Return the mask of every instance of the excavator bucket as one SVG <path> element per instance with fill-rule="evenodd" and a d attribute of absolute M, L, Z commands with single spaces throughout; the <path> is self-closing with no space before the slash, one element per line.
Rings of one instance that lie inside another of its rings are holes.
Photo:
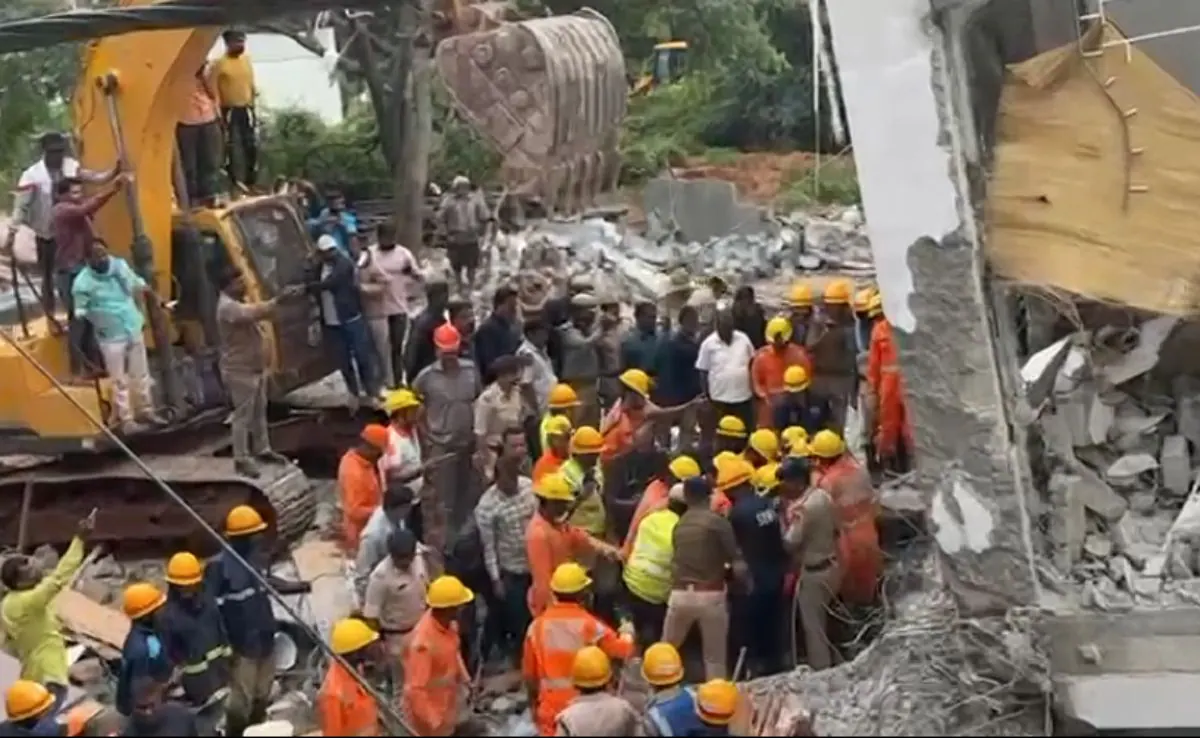
<path fill-rule="evenodd" d="M 608 20 L 594 10 L 586 9 L 570 15 L 519 21 L 502 21 L 494 28 L 453 36 L 442 41 L 435 50 L 435 63 L 459 113 L 503 155 L 502 179 L 510 194 L 539 198 L 550 212 L 573 212 L 595 203 L 598 194 L 615 190 L 620 170 L 619 133 L 626 110 L 628 90 L 624 60 L 616 32 Z"/>

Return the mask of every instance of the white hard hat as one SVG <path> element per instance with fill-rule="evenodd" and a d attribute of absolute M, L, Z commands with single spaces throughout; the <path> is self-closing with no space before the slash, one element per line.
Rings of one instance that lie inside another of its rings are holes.
<path fill-rule="evenodd" d="M 338 249 L 338 242 L 333 236 L 326 234 L 319 237 L 316 244 L 319 251 L 326 251 Z"/>
<path fill-rule="evenodd" d="M 458 175 L 453 178 L 451 187 L 456 188 L 462 186 L 466 186 L 470 185 L 470 180 L 466 176 Z"/>

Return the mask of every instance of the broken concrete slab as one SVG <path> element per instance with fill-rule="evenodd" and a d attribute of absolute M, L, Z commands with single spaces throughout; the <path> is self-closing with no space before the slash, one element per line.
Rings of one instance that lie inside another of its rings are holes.
<path fill-rule="evenodd" d="M 1100 375 L 1112 386 L 1117 386 L 1147 372 L 1157 364 L 1162 345 L 1179 322 L 1178 316 L 1160 316 L 1142 323 L 1138 330 L 1138 343 L 1133 349 L 1114 361 L 1110 361 L 1100 368 Z"/>
<path fill-rule="evenodd" d="M 1187 494 L 1191 479 L 1191 465 L 1187 439 L 1181 435 L 1174 435 L 1164 438 L 1160 458 L 1163 486 L 1172 493 L 1182 496 Z"/>
<path fill-rule="evenodd" d="M 643 205 L 645 213 L 652 214 L 665 225 L 682 234 L 683 238 L 690 241 L 704 241 L 737 232 L 744 233 L 759 233 L 765 226 L 762 210 L 756 206 L 740 204 L 735 184 L 726 181 L 701 179 L 685 180 L 664 177 L 651 180 L 643 189 Z"/>
<path fill-rule="evenodd" d="M 1113 462 L 1106 471 L 1105 476 L 1109 483 L 1118 486 L 1130 486 L 1137 483 L 1138 477 L 1142 474 L 1158 468 L 1160 463 L 1151 455 L 1147 453 L 1133 453 L 1123 455 Z"/>
<path fill-rule="evenodd" d="M 295 566 L 295 580 L 311 583 L 312 591 L 307 595 L 293 595 L 284 597 L 302 617 L 311 613 L 313 626 L 322 637 L 327 637 L 336 621 L 349 615 L 355 608 L 355 599 L 350 577 L 345 576 L 345 557 L 336 542 L 319 540 L 306 542 L 291 551 L 291 558 Z M 280 609 L 276 608 L 277 617 L 288 617 Z"/>
<path fill-rule="evenodd" d="M 1078 496 L 1086 508 L 1108 521 L 1118 520 L 1128 509 L 1128 503 L 1119 495 L 1097 474 L 1089 468 L 1081 464 L 1077 464 L 1072 471 L 1072 475 L 1077 477 L 1078 481 L 1072 483 L 1072 493 Z"/>
<path fill-rule="evenodd" d="M 1100 395 L 1096 395 L 1092 400 L 1088 421 L 1088 436 L 1092 444 L 1097 445 L 1105 443 L 1108 439 L 1115 420 L 1115 408 Z"/>
<path fill-rule="evenodd" d="M 1026 361 L 1021 370 L 1021 375 L 1025 385 L 1025 392 L 1028 403 L 1035 408 L 1040 407 L 1049 397 L 1054 388 L 1057 377 L 1072 347 L 1072 337 L 1067 337 L 1037 352 Z"/>
<path fill-rule="evenodd" d="M 1085 537 L 1083 549 L 1086 554 L 1091 557 L 1098 560 L 1107 560 L 1111 555 L 1113 551 L 1113 543 L 1108 537 L 1098 534 L 1090 534 Z"/>

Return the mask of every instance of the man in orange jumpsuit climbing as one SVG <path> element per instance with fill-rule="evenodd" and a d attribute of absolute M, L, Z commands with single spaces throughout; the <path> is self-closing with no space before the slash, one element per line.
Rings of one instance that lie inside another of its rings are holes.
<path fill-rule="evenodd" d="M 527 632 L 522 659 L 522 672 L 540 736 L 555 736 L 557 716 L 578 694 L 572 679 L 572 669 L 576 652 L 587 646 L 597 646 L 613 660 L 627 660 L 633 655 L 633 643 L 631 637 L 620 635 L 589 611 L 586 605 L 592 581 L 585 570 L 575 562 L 558 566 L 550 580 L 555 602 L 535 619 Z"/>
<path fill-rule="evenodd" d="M 766 323 L 765 336 L 768 344 L 756 351 L 751 363 L 751 381 L 754 394 L 758 428 L 773 428 L 773 409 L 775 397 L 785 389 L 784 376 L 789 366 L 802 366 L 811 376 L 812 366 L 808 352 L 801 346 L 791 341 L 793 330 L 792 324 L 785 317 L 774 317 Z"/>
<path fill-rule="evenodd" d="M 382 502 L 381 481 L 377 464 L 387 450 L 389 443 L 389 430 L 383 425 L 371 424 L 364 428 L 360 437 L 361 443 L 344 454 L 339 464 L 337 480 L 343 513 L 343 544 L 351 555 L 357 554 L 360 535 L 372 515 Z"/>
<path fill-rule="evenodd" d="M 474 600 L 474 593 L 453 576 L 441 576 L 430 584 L 425 598 L 429 608 L 415 627 L 404 656 L 405 681 L 401 702 L 402 713 L 417 736 L 452 736 L 458 724 L 460 705 L 460 689 L 470 683 L 470 676 L 461 657 L 458 617 L 460 610 Z"/>
<path fill-rule="evenodd" d="M 869 402 L 873 406 L 868 414 L 875 418 L 874 447 L 882 469 L 902 474 L 910 469 L 913 446 L 912 429 L 905 402 L 903 380 L 898 361 L 898 352 L 890 323 L 883 314 L 881 296 L 877 293 L 870 298 L 867 313 L 873 323 L 870 336 L 867 377 Z"/>
<path fill-rule="evenodd" d="M 317 706 L 322 734 L 328 736 L 381 736 L 377 702 L 340 663 L 332 662 L 318 695 Z M 332 629 L 330 644 L 333 650 L 362 674 L 370 664 L 376 663 L 380 634 L 358 618 L 347 618 L 337 622 Z"/>

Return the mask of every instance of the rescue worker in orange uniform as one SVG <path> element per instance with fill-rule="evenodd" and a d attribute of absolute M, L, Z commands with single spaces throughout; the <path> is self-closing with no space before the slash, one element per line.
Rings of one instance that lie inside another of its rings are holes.
<path fill-rule="evenodd" d="M 791 341 L 793 330 L 791 323 L 784 317 L 774 317 L 766 323 L 765 336 L 768 344 L 756 351 L 751 363 L 751 381 L 756 400 L 757 428 L 772 428 L 774 424 L 774 400 L 785 388 L 784 378 L 786 370 L 792 366 L 801 366 L 811 374 L 812 366 L 808 351 L 803 347 Z"/>
<path fill-rule="evenodd" d="M 411 728 L 420 736 L 452 736 L 457 728 L 460 705 L 460 688 L 469 684 L 470 676 L 462 659 L 458 620 L 460 609 L 474 601 L 474 593 L 455 577 L 446 575 L 434 580 L 429 586 L 426 601 L 429 608 L 415 627 L 404 657 L 405 681 L 401 703 L 401 709 Z"/>
<path fill-rule="evenodd" d="M 570 438 L 573 430 L 570 420 L 564 415 L 550 416 L 542 425 L 545 441 L 543 452 L 534 465 L 532 472 L 531 480 L 535 485 L 546 475 L 558 471 L 570 456 L 569 447 Z"/>
<path fill-rule="evenodd" d="M 561 473 L 545 475 L 533 489 L 539 500 L 538 508 L 526 531 L 526 547 L 532 581 L 528 597 L 530 613 L 535 617 L 541 614 L 550 603 L 552 576 L 557 567 L 574 559 L 585 552 L 594 551 L 613 559 L 620 559 L 620 553 L 617 549 L 591 536 L 583 530 L 567 522 L 575 497 L 571 485 Z"/>
<path fill-rule="evenodd" d="M 875 601 L 883 564 L 876 520 L 878 507 L 876 495 L 868 472 L 847 449 L 843 439 L 833 431 L 825 430 L 815 435 L 809 445 L 814 469 L 814 485 L 828 492 L 836 509 L 839 530 L 837 558 L 841 566 L 841 583 L 839 594 L 843 602 L 850 605 L 869 605 Z"/>
<path fill-rule="evenodd" d="M 366 426 L 361 433 L 359 444 L 345 453 L 339 464 L 337 479 L 343 514 L 343 546 L 353 555 L 357 553 L 361 534 L 372 515 L 382 502 L 382 488 L 377 465 L 388 449 L 390 440 L 388 428 L 382 425 L 372 424 Z"/>
<path fill-rule="evenodd" d="M 377 702 L 339 662 L 332 662 L 317 697 L 317 708 L 322 734 L 328 736 L 381 736 Z M 357 617 L 339 620 L 333 627 L 330 640 L 331 649 L 362 674 L 378 662 L 379 633 Z"/>
<path fill-rule="evenodd" d="M 911 461 L 910 455 L 913 449 L 912 429 L 905 402 L 903 380 L 898 361 L 898 352 L 890 323 L 883 314 L 881 295 L 875 294 L 869 304 L 868 314 L 875 321 L 871 330 L 867 377 L 871 407 L 870 415 L 874 418 L 875 425 L 873 438 L 875 451 L 883 468 L 902 473 L 908 471 Z"/>
<path fill-rule="evenodd" d="M 522 658 L 522 672 L 540 736 L 554 736 L 559 714 L 579 695 L 571 678 L 576 652 L 587 646 L 597 646 L 612 659 L 624 661 L 634 655 L 632 638 L 620 635 L 586 608 L 592 580 L 580 565 L 570 561 L 557 567 L 551 580 L 554 602 L 535 618 L 527 633 Z"/>

